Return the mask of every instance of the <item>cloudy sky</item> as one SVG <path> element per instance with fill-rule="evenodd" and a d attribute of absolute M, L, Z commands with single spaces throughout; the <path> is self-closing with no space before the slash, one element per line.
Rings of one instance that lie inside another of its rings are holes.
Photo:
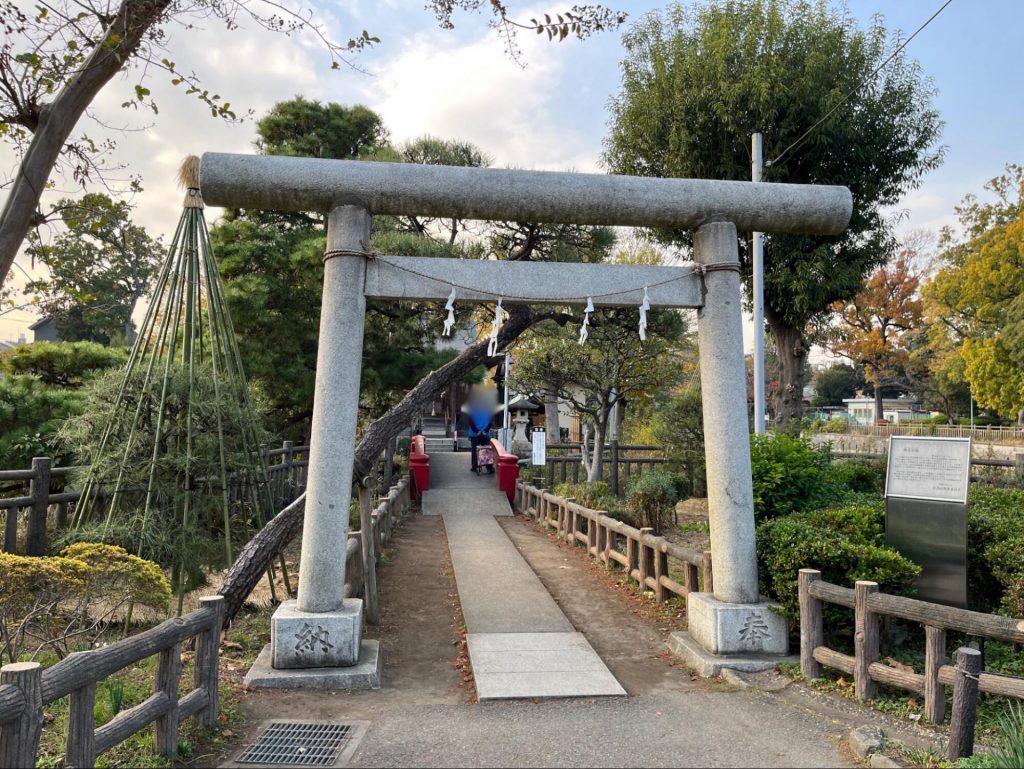
<path fill-rule="evenodd" d="M 332 71 L 322 47 L 308 36 L 284 37 L 249 24 L 228 33 L 220 23 L 205 20 L 192 29 L 172 28 L 168 49 L 180 68 L 192 68 L 212 91 L 222 94 L 240 114 L 250 109 L 259 117 L 274 103 L 298 95 L 325 101 L 366 104 L 381 113 L 396 142 L 427 134 L 473 141 L 493 157 L 496 164 L 527 168 L 596 171 L 607 124 L 607 101 L 619 89 L 620 34 L 606 33 L 582 42 L 549 43 L 533 35 L 520 36 L 525 68 L 510 60 L 484 15 L 457 14 L 455 31 L 440 30 L 421 0 L 354 0 L 346 3 L 316 0 L 315 9 L 335 39 L 346 39 L 366 29 L 382 42 L 355 60 L 365 73 L 347 69 Z M 955 0 L 908 48 L 938 88 L 937 106 L 947 124 L 942 138 L 948 149 L 946 162 L 903 202 L 903 229 L 935 229 L 954 222 L 953 207 L 964 193 L 978 189 L 1009 161 L 1024 162 L 1022 147 L 1024 61 L 1018 51 L 1024 36 L 1024 4 L 1016 0 Z M 181 197 L 172 180 L 182 156 L 209 151 L 250 152 L 254 134 L 251 119 L 231 124 L 210 117 L 200 104 L 157 75 L 148 84 L 161 110 L 156 116 L 121 109 L 135 81 L 124 77 L 102 93 L 94 111 L 107 125 L 135 129 L 119 135 L 115 159 L 143 177 L 144 191 L 135 197 L 137 220 L 156 234 L 171 231 L 178 217 Z M 876 13 L 884 14 L 888 27 L 911 33 L 941 5 L 941 0 L 849 0 L 848 9 L 863 25 Z M 0 339 L 15 339 L 36 318 L 31 313 L 15 312 L 0 318 Z M 628 11 L 633 19 L 665 3 L 607 0 L 610 6 Z M 521 19 L 569 7 L 509 3 Z M 0 164 L 6 171 L 13 164 L 10 151 L 0 147 Z M 89 130 L 100 136 L 110 131 L 94 126 Z"/>

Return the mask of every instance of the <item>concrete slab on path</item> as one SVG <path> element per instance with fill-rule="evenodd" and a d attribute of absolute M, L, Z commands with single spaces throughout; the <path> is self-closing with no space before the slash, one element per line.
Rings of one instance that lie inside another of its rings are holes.
<path fill-rule="evenodd" d="M 444 519 L 452 561 L 467 633 L 571 633 L 575 630 L 538 578 L 506 535 L 492 515 L 445 515 Z"/>
<path fill-rule="evenodd" d="M 468 650 L 480 701 L 527 698 L 559 698 L 627 695 L 625 691 L 582 634 L 577 632 L 494 517 L 512 515 L 506 496 L 493 488 L 483 488 L 469 471 L 468 455 L 445 456 L 436 477 L 431 457 L 431 490 L 424 494 L 423 512 L 443 516 L 467 634 Z"/>
<path fill-rule="evenodd" d="M 607 696 L 626 696 L 625 691 L 580 632 L 565 633 L 526 633 L 468 634 L 467 643 L 477 688 L 478 697 L 481 701 L 502 699 Z"/>
<path fill-rule="evenodd" d="M 496 489 L 453 488 L 432 489 L 423 494 L 421 508 L 423 515 L 464 515 L 481 516 L 485 511 L 488 516 L 513 516 L 507 495 Z"/>

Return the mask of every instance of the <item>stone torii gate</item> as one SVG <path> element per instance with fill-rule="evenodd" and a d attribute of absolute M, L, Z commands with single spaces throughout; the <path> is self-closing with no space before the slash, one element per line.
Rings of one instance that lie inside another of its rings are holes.
<path fill-rule="evenodd" d="M 595 306 L 639 306 L 646 286 L 651 307 L 697 308 L 712 557 L 714 565 L 714 593 L 691 593 L 688 599 L 689 636 L 681 639 L 680 649 L 697 668 L 711 673 L 723 666 L 769 664 L 765 656 L 787 652 L 786 623 L 759 597 L 746 395 L 737 232 L 752 231 L 831 235 L 847 227 L 853 199 L 845 187 L 635 177 L 208 153 L 201 158 L 201 193 L 209 205 L 289 211 L 321 211 L 327 214 L 327 243 L 298 597 L 281 605 L 272 619 L 271 664 L 282 686 L 354 687 L 380 685 L 377 645 L 362 640 L 362 601 L 342 598 L 359 392 L 366 299 L 446 300 L 454 283 L 474 290 L 458 289 L 459 301 L 493 300 L 505 294 L 534 303 L 560 303 L 592 296 Z M 370 222 L 373 214 L 606 225 L 684 228 L 694 230 L 694 265 L 660 267 L 460 260 L 370 254 Z"/>

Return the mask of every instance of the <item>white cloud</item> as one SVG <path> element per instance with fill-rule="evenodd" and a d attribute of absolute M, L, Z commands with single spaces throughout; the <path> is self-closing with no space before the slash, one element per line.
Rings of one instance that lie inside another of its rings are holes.
<path fill-rule="evenodd" d="M 564 82 L 564 54 L 558 47 L 526 35 L 519 37 L 527 67 L 522 68 L 506 54 L 493 31 L 470 43 L 453 46 L 451 37 L 439 32 L 425 32 L 403 40 L 400 52 L 381 66 L 376 77 L 363 83 L 364 97 L 370 106 L 380 112 L 398 142 L 429 134 L 472 141 L 493 157 L 497 165 L 550 169 L 596 170 L 597 147 L 586 146 L 575 131 L 558 125 L 558 118 L 572 117 L 557 114 L 558 93 L 569 84 Z"/>

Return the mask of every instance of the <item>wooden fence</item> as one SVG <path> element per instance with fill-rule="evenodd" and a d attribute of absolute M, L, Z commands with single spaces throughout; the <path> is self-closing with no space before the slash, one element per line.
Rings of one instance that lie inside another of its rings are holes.
<path fill-rule="evenodd" d="M 515 510 L 536 519 L 541 525 L 555 529 L 559 537 L 586 547 L 590 555 L 610 569 L 621 566 L 643 591 L 652 590 L 658 603 L 665 602 L 671 593 L 685 599 L 689 593 L 699 590 L 713 592 L 713 571 L 710 551 L 700 552 L 682 547 L 652 533 L 650 528 L 637 529 L 608 516 L 605 512 L 584 507 L 567 498 L 561 497 L 520 480 L 516 485 Z"/>
<path fill-rule="evenodd" d="M 972 470 L 970 481 L 994 484 L 1019 484 L 1024 483 L 1024 453 L 1016 453 L 1014 459 L 1004 459 L 972 457 L 970 461 Z M 841 452 L 831 451 L 832 459 L 852 459 L 859 458 L 883 461 L 887 459 L 887 454 L 874 452 Z M 979 472 L 974 472 L 974 468 L 993 468 L 994 470 L 987 472 L 983 470 Z"/>
<path fill-rule="evenodd" d="M 156 750 L 167 758 L 177 755 L 179 722 L 195 715 L 206 726 L 215 726 L 218 714 L 219 650 L 224 598 L 217 596 L 201 599 L 199 609 L 185 616 L 169 619 L 151 629 L 104 648 L 74 653 L 47 669 L 34 662 L 13 663 L 0 668 L 0 767 L 33 767 L 36 763 L 43 724 L 43 706 L 69 696 L 69 718 L 64 765 L 68 767 L 92 767 L 96 757 L 151 724 L 155 724 Z M 124 668 L 158 654 L 152 695 L 140 704 L 119 713 L 104 726 L 95 728 L 94 709 L 98 682 Z M 195 637 L 194 689 L 180 697 L 182 674 L 182 643 Z"/>
<path fill-rule="evenodd" d="M 27 493 L 0 498 L 0 511 L 6 511 L 2 552 L 15 553 L 18 549 L 18 534 L 20 519 L 24 513 L 28 516 L 24 554 L 35 556 L 45 555 L 47 551 L 47 523 L 51 508 L 56 507 L 55 527 L 58 531 L 65 527 L 81 494 L 80 490 L 66 488 L 66 480 L 81 467 L 54 467 L 50 457 L 36 457 L 29 469 L 0 470 L 0 484 L 23 487 L 28 484 Z M 274 509 L 281 509 L 304 491 L 306 482 L 308 446 L 297 446 L 286 440 L 280 448 L 262 450 L 267 473 L 270 496 Z"/>
<path fill-rule="evenodd" d="M 904 436 L 922 436 L 972 438 L 976 441 L 986 443 L 1011 444 L 1024 443 L 1024 427 L 996 426 L 973 427 L 958 425 L 941 425 L 917 422 L 895 423 L 883 425 L 863 425 L 848 423 L 844 429 L 837 431 L 833 434 L 861 435 L 879 437 L 887 437 L 891 435 Z"/>
<path fill-rule="evenodd" d="M 1024 643 L 1024 620 L 976 612 L 879 592 L 878 584 L 870 581 L 857 581 L 854 590 L 822 581 L 820 570 L 801 569 L 799 573 L 801 672 L 807 679 L 820 678 L 822 665 L 853 676 L 857 699 L 868 700 L 875 697 L 878 683 L 914 692 L 923 696 L 925 718 L 934 723 L 941 723 L 945 717 L 945 686 L 955 687 L 962 682 L 964 671 L 948 664 L 947 631 L 954 631 L 984 639 L 991 639 L 1018 644 Z M 891 617 L 923 625 L 925 632 L 925 657 L 923 673 L 892 667 L 881 662 L 880 642 L 882 617 Z M 824 642 L 823 607 L 825 602 L 853 609 L 855 622 L 855 654 L 851 656 L 826 647 Z M 982 672 L 976 676 L 978 689 L 983 692 L 1024 699 L 1024 678 Z"/>
<path fill-rule="evenodd" d="M 634 444 L 620 444 L 616 441 L 612 441 L 603 447 L 603 479 L 607 479 L 611 492 L 617 496 L 627 487 L 632 477 L 668 461 L 661 453 L 662 449 L 657 446 Z M 551 443 L 547 445 L 545 482 L 549 485 L 568 482 L 579 483 L 586 480 L 580 444 Z"/>
<path fill-rule="evenodd" d="M 157 753 L 171 758 L 178 753 L 178 723 L 195 715 L 206 727 L 217 724 L 220 633 L 223 622 L 223 596 L 200 599 L 200 609 L 100 649 L 74 653 L 44 671 L 38 663 L 26 662 L 7 665 L 0 669 L 0 767 L 30 767 L 36 764 L 43 722 L 43 706 L 69 696 L 69 717 L 64 767 L 94 767 L 96 757 L 153 723 Z M 364 541 L 363 530 L 350 532 L 346 553 L 346 582 L 343 595 L 376 601 L 375 574 L 377 556 L 389 542 L 395 527 L 406 515 L 411 504 L 410 481 L 405 475 L 367 512 L 372 536 Z M 95 727 L 94 710 L 98 682 L 153 655 L 158 655 L 153 694 L 140 704 L 119 713 L 102 727 Z M 194 689 L 180 697 L 182 673 L 181 645 L 195 637 Z M 370 495 L 360 495 L 368 502 Z"/>

